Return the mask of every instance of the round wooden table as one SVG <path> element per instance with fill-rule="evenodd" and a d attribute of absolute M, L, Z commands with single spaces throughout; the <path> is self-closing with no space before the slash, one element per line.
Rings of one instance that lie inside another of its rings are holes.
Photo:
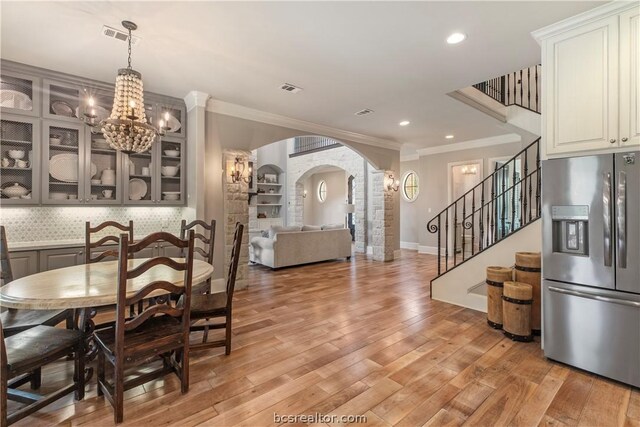
<path fill-rule="evenodd" d="M 87 361 L 93 360 L 97 351 L 93 342 L 94 319 L 98 307 L 117 304 L 118 272 L 118 260 L 89 264 L 84 264 L 38 273 L 20 278 L 0 287 L 0 306 L 15 309 L 76 309 L 78 323 L 77 327 L 84 332 L 87 340 Z M 132 296 L 144 286 L 156 280 L 165 280 L 182 287 L 184 280 L 184 272 L 175 270 L 167 266 L 157 265 L 134 279 L 127 280 L 127 297 Z M 205 283 L 213 274 L 213 267 L 203 260 L 193 260 L 192 289 L 196 289 L 197 285 Z M 148 260 L 148 258 L 129 260 L 128 271 Z M 149 294 L 149 298 L 169 293 L 164 290 L 159 290 Z M 185 261 L 181 258 L 173 258 L 180 263 Z M 88 369 L 87 379 L 91 376 L 92 370 Z"/>
<path fill-rule="evenodd" d="M 117 303 L 118 265 L 118 260 L 98 263 L 78 265 L 34 274 L 17 279 L 0 288 L 0 306 L 9 308 L 22 309 L 82 309 L 113 305 Z M 156 280 L 165 280 L 179 286 L 183 284 L 184 272 L 174 270 L 166 266 L 159 265 L 152 268 L 135 279 L 130 279 L 127 284 L 127 296 L 131 296 L 146 285 Z M 193 260 L 193 288 L 209 279 L 213 273 L 213 267 L 207 262 L 200 260 Z M 128 270 L 148 260 L 148 258 L 129 260 Z M 166 294 L 166 291 L 160 290 L 150 295 L 150 297 Z M 175 261 L 184 261 L 176 257 Z"/>

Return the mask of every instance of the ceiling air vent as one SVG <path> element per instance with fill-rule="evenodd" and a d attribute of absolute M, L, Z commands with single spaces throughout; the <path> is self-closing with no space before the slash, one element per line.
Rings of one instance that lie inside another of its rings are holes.
<path fill-rule="evenodd" d="M 126 42 L 128 38 L 128 33 L 121 30 L 117 29 L 104 25 L 102 29 L 102 33 L 104 36 Z M 134 36 L 133 35 L 131 41 L 133 45 L 137 45 L 141 38 Z"/>
<path fill-rule="evenodd" d="M 357 116 L 362 116 L 370 114 L 374 112 L 375 111 L 367 108 L 362 110 L 355 112 L 354 114 Z"/>
<path fill-rule="evenodd" d="M 285 83 L 280 86 L 280 89 L 292 93 L 297 93 L 303 90 L 303 89 L 294 85 L 287 83 Z"/>

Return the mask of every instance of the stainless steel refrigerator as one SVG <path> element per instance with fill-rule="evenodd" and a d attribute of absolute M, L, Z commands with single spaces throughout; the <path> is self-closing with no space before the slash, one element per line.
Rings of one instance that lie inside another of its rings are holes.
<path fill-rule="evenodd" d="M 640 388 L 640 152 L 625 152 L 614 154 L 547 160 L 542 163 L 543 238 L 543 344 L 546 357 L 635 386 Z"/>

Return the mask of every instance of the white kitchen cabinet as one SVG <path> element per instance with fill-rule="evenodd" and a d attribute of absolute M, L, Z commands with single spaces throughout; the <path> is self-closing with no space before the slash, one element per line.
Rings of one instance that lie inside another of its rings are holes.
<path fill-rule="evenodd" d="M 638 104 L 640 100 L 640 84 L 639 80 L 640 70 L 640 6 L 620 14 L 620 129 L 620 145 L 626 147 L 631 146 L 640 147 L 640 109 Z"/>
<path fill-rule="evenodd" d="M 542 81 L 543 93 L 542 116 L 542 135 L 547 156 L 556 157 L 591 152 L 617 151 L 639 145 L 638 134 L 639 115 L 637 105 L 639 99 L 638 78 L 638 3 L 613 2 L 537 31 L 533 34 L 542 44 Z"/>

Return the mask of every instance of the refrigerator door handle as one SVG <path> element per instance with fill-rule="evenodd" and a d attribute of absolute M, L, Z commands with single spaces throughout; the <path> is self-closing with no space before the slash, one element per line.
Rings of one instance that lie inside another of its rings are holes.
<path fill-rule="evenodd" d="M 627 268 L 627 245 L 626 214 L 627 216 L 626 207 L 626 172 L 620 170 L 617 189 L 617 213 L 616 217 L 617 221 L 617 246 L 618 254 L 617 252 L 618 268 Z"/>
<path fill-rule="evenodd" d="M 640 308 L 640 302 L 608 297 L 577 291 L 560 288 L 552 286 L 548 286 L 548 290 L 554 292 L 574 296 L 584 298 L 596 300 L 600 301 L 628 306 L 636 308 Z"/>
<path fill-rule="evenodd" d="M 602 193 L 603 207 L 603 230 L 604 234 L 603 238 L 604 246 L 604 264 L 607 268 L 612 266 L 612 246 L 611 237 L 612 233 L 611 214 L 611 173 L 606 171 L 603 175 L 603 189 Z"/>

